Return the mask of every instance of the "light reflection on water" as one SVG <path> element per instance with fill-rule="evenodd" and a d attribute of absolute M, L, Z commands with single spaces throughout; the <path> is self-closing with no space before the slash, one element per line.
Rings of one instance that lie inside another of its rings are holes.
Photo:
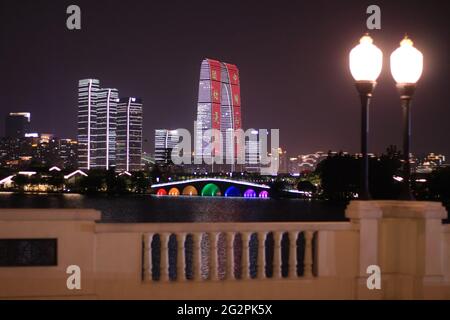
<path fill-rule="evenodd" d="M 294 199 L 277 200 L 273 199 L 257 199 L 210 197 L 159 197 L 147 195 L 108 196 L 104 195 L 91 196 L 75 194 L 22 194 L 0 193 L 0 208 L 93 208 L 102 212 L 102 222 L 234 222 L 267 221 L 343 221 L 345 205 L 329 204 L 323 202 Z"/>

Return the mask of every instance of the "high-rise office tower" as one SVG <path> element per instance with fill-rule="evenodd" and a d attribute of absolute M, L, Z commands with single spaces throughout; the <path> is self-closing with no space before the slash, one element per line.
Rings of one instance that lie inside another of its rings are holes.
<path fill-rule="evenodd" d="M 238 149 L 245 147 L 239 145 L 239 141 L 233 138 L 235 130 L 242 128 L 241 115 L 241 105 L 239 75 L 239 69 L 234 65 L 210 59 L 204 59 L 201 65 L 197 113 L 197 122 L 195 148 L 196 163 L 200 163 L 200 159 L 210 161 L 212 156 L 222 156 L 224 162 L 233 163 L 228 165 L 218 165 L 220 169 L 235 171 L 236 167 L 235 165 Z M 221 132 L 222 147 L 216 142 L 212 144 L 213 148 L 208 149 L 207 147 L 211 141 L 216 140 L 207 131 L 211 129 L 215 129 Z M 213 163 L 210 170 L 215 171 Z M 227 138 L 231 143 L 227 144 Z"/>
<path fill-rule="evenodd" d="M 13 112 L 9 113 L 5 120 L 5 136 L 11 138 L 21 138 L 25 137 L 25 134 L 30 132 L 31 114 L 28 112 Z"/>
<path fill-rule="evenodd" d="M 88 170 L 95 167 L 96 163 L 96 136 L 97 98 L 99 87 L 99 80 L 95 79 L 84 79 L 79 81 L 78 88 L 78 168 L 84 170 Z"/>
<path fill-rule="evenodd" d="M 246 136 L 245 145 L 245 170 L 249 172 L 259 172 L 261 163 L 260 154 L 260 149 L 259 132 L 256 130 L 252 130 L 247 138 Z"/>
<path fill-rule="evenodd" d="M 95 151 L 96 155 L 95 168 L 108 169 L 115 166 L 116 158 L 116 123 L 118 96 L 118 89 L 102 88 L 97 91 L 96 114 L 96 132 Z"/>
<path fill-rule="evenodd" d="M 142 139 L 142 117 L 143 119 L 142 101 L 140 98 L 129 97 L 125 98 L 120 98 L 117 108 L 117 124 L 116 139 L 117 143 L 116 148 L 116 169 L 120 171 L 136 171 L 141 169 Z"/>
<path fill-rule="evenodd" d="M 171 164 L 171 156 L 172 152 L 178 152 L 178 143 L 180 139 L 179 134 L 177 130 L 157 129 L 155 131 L 155 143 L 154 150 L 155 162 L 158 164 Z"/>
<path fill-rule="evenodd" d="M 76 167 L 77 159 L 77 141 L 72 139 L 60 139 L 59 142 L 59 150 L 60 166 L 64 167 L 65 168 L 74 168 Z"/>

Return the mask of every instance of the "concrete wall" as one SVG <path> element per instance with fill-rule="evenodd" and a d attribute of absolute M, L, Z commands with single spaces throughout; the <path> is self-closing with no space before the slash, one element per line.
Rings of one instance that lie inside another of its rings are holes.
<path fill-rule="evenodd" d="M 95 296 L 95 253 L 96 247 L 95 220 L 100 218 L 100 213 L 93 210 L 78 210 L 66 209 L 62 210 L 26 209 L 1 209 L 0 214 L 0 239 L 17 238 L 57 238 L 57 252 L 58 262 L 57 266 L 47 267 L 0 267 L 0 298 L 36 297 L 41 298 L 49 298 L 58 297 L 62 298 L 82 296 L 84 297 Z M 67 267 L 74 264 L 79 265 L 82 271 L 82 290 L 68 291 L 66 284 L 66 280 L 69 275 L 66 272 Z"/>
<path fill-rule="evenodd" d="M 111 224 L 96 223 L 101 213 L 91 210 L 53 209 L 49 210 L 33 209 L 0 209 L 0 239 L 19 238 L 58 238 L 58 265 L 53 267 L 0 267 L 0 298 L 88 298 L 111 299 L 426 299 L 450 299 L 450 227 L 442 225 L 441 221 L 447 214 L 440 204 L 425 202 L 371 201 L 369 202 L 355 201 L 350 204 L 346 214 L 352 221 L 332 223 L 232 223 Z M 315 255 L 317 266 L 317 276 L 268 279 L 263 276 L 256 279 L 239 280 L 228 278 L 224 280 L 154 281 L 143 278 L 144 259 L 143 254 L 143 235 L 148 234 L 214 233 L 257 232 L 264 235 L 268 232 L 291 232 L 305 230 L 317 232 L 317 248 Z M 68 290 L 66 286 L 66 267 L 74 264 L 80 266 L 82 271 L 82 290 Z M 380 265 L 382 272 L 382 290 L 368 290 L 366 284 L 367 277 L 366 268 L 372 264 Z"/>

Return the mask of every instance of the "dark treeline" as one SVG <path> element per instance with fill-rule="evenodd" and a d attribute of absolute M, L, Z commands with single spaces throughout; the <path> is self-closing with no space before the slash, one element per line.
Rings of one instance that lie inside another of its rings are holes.
<path fill-rule="evenodd" d="M 320 177 L 321 185 L 321 197 L 328 200 L 337 201 L 344 201 L 352 199 L 358 193 L 360 177 L 361 159 L 347 154 L 339 153 L 334 155 L 330 155 L 317 165 L 316 172 Z M 396 152 L 395 148 L 389 148 L 387 152 L 378 157 L 373 157 L 369 159 L 369 188 L 373 199 L 398 199 L 400 195 L 402 182 L 396 180 L 393 176 L 402 177 L 401 167 L 402 169 L 401 154 Z M 441 167 L 428 174 L 420 174 L 412 173 L 412 189 L 417 200 L 430 200 L 441 201 L 448 205 L 450 197 L 450 167 Z"/>

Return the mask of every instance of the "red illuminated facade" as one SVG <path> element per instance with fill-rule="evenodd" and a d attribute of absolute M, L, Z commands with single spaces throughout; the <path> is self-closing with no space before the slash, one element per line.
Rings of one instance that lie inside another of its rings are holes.
<path fill-rule="evenodd" d="M 228 159 L 236 159 L 237 151 L 240 146 L 236 140 L 233 145 L 227 145 L 224 140 L 226 136 L 238 129 L 242 129 L 239 71 L 235 65 L 221 62 L 211 59 L 204 59 L 201 66 L 197 112 L 197 120 L 196 157 L 206 160 L 215 155 L 222 155 L 224 163 Z M 212 150 L 206 148 L 210 141 L 215 141 L 206 131 L 212 129 L 216 129 L 221 131 L 223 142 L 221 149 L 219 144 L 214 142 Z M 237 170 L 234 164 L 230 164 L 227 169 L 220 165 L 220 170 L 224 169 L 233 171 Z M 212 171 L 218 171 L 216 169 L 211 168 Z M 197 159 L 197 164 L 201 161 Z"/>

